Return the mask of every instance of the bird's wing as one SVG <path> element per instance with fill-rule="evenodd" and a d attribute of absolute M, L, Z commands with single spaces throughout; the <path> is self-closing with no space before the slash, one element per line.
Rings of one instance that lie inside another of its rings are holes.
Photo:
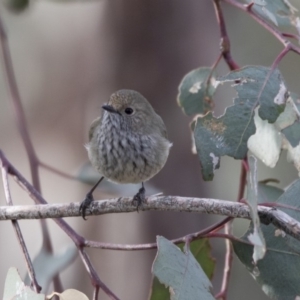
<path fill-rule="evenodd" d="M 160 132 L 166 139 L 168 138 L 167 134 L 167 130 L 165 125 L 162 119 L 159 115 L 157 115 L 158 117 L 158 122 L 162 123 L 161 124 L 161 126 L 159 126 Z"/>
<path fill-rule="evenodd" d="M 100 124 L 101 120 L 101 116 L 99 117 L 93 121 L 90 127 L 89 134 L 89 141 L 91 141 L 91 139 L 92 139 L 95 127 L 96 127 Z"/>

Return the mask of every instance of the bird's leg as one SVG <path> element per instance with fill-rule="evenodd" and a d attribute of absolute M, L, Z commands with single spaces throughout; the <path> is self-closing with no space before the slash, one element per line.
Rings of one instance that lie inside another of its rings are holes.
<path fill-rule="evenodd" d="M 137 211 L 138 213 L 139 207 L 143 204 L 141 203 L 145 202 L 145 191 L 144 184 L 142 181 L 142 186 L 139 190 L 137 194 L 133 197 L 132 203 L 135 204 L 136 204 Z"/>
<path fill-rule="evenodd" d="M 79 214 L 80 212 L 84 220 L 86 220 L 85 215 L 86 210 L 90 205 L 93 200 L 94 200 L 93 195 L 94 190 L 95 190 L 100 183 L 104 178 L 103 175 L 98 181 L 86 195 L 86 197 L 82 202 L 79 209 Z"/>

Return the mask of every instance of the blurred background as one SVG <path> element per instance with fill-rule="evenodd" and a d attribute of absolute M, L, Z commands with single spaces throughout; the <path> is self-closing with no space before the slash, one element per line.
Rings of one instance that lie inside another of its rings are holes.
<path fill-rule="evenodd" d="M 149 0 L 106 1 L 75 2 L 37 1 L 22 13 L 13 13 L 1 4 L 0 11 L 8 37 L 18 84 L 33 144 L 41 161 L 71 175 L 78 176 L 82 167 L 88 160 L 84 146 L 86 142 L 89 125 L 100 113 L 102 105 L 113 91 L 123 88 L 138 90 L 147 98 L 165 121 L 173 146 L 167 163 L 163 170 L 145 186 L 147 191 L 160 191 L 167 195 L 206 197 L 228 200 L 236 200 L 240 173 L 240 162 L 226 157 L 222 158 L 221 167 L 215 174 L 214 182 L 203 182 L 197 156 L 191 153 L 190 117 L 185 116 L 176 103 L 179 82 L 186 73 L 201 66 L 212 66 L 219 54 L 219 30 L 211 1 Z M 217 221 L 221 217 L 184 213 L 143 212 L 89 217 L 87 222 L 79 218 L 65 219 L 78 233 L 89 239 L 114 243 L 137 243 L 154 242 L 158 234 L 170 239 L 200 230 Z M 102 280 L 122 299 L 147 299 L 151 282 L 151 268 L 156 250 L 131 252 L 88 249 L 88 253 Z M 261 64 L 269 67 L 283 47 L 274 38 L 247 15 L 227 5 L 223 6 L 233 57 L 240 66 Z M 10 161 L 30 181 L 30 174 L 27 156 L 17 128 L 12 104 L 10 100 L 2 64 L 0 75 L 0 147 Z M 49 203 L 77 202 L 82 201 L 90 186 L 80 182 L 66 179 L 41 168 L 42 194 Z M 0 222 L 0 295 L 2 295 L 5 278 L 8 268 L 14 266 L 24 275 L 26 270 L 22 254 L 10 222 Z M 229 290 L 228 300 L 253 299 L 261 300 L 268 299 L 235 256 Z M 77 288 L 91 297 L 93 288 L 79 257 L 60 274 L 64 288 Z M 298 177 L 294 167 L 286 162 L 286 155 L 284 151 L 277 166 L 273 170 L 258 164 L 258 179 L 278 178 L 283 188 Z M 279 66 L 290 91 L 300 93 L 299 79 L 300 57 L 289 53 Z M 39 252 L 42 242 L 39 221 L 19 221 L 32 258 Z M 223 240 L 213 240 L 212 245 L 217 264 L 213 281 L 214 291 L 218 293 L 221 283 L 225 249 Z M 72 241 L 51 219 L 48 223 L 56 255 L 63 252 L 68 247 L 72 247 Z M 103 199 L 114 196 L 135 195 L 136 189 L 129 186 L 105 186 L 97 190 L 94 198 Z M 234 94 L 231 89 L 222 88 L 215 98 L 215 115 L 222 115 L 226 106 L 231 105 Z M 32 200 L 11 180 L 12 195 L 15 204 L 31 204 Z M 241 236 L 248 226 L 246 221 L 235 221 L 235 233 Z M 222 61 L 217 71 L 221 75 L 230 71 Z M 0 191 L 0 204 L 5 205 L 2 185 Z M 290 1 L 300 9 L 299 1 Z M 101 299 L 108 299 L 101 291 Z"/>

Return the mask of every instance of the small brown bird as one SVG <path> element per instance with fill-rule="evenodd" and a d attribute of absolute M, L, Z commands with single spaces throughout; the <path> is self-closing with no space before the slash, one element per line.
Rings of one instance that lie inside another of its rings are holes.
<path fill-rule="evenodd" d="M 113 182 L 118 183 L 142 183 L 142 186 L 132 200 L 137 203 L 137 209 L 145 199 L 145 189 L 143 183 L 151 178 L 159 172 L 165 164 L 168 157 L 170 148 L 172 144 L 168 141 L 166 128 L 162 119 L 154 110 L 149 102 L 138 92 L 131 90 L 120 90 L 111 95 L 108 103 L 102 106 L 103 112 L 101 116 L 94 120 L 90 127 L 89 136 L 89 142 L 86 146 L 91 164 L 102 176 L 96 184 L 86 196 L 85 200 L 81 203 L 80 212 L 85 220 L 85 211 L 93 200 L 93 193 L 95 189 L 104 177 Z"/>

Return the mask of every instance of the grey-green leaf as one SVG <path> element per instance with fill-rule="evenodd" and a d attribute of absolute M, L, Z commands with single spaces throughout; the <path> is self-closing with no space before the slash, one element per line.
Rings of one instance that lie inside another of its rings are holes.
<path fill-rule="evenodd" d="M 259 182 L 258 185 L 258 203 L 275 202 L 284 192 L 283 190 L 275 186 L 270 185 L 265 183 L 266 182 Z M 272 180 L 268 181 L 271 182 L 272 182 Z"/>
<path fill-rule="evenodd" d="M 291 145 L 293 147 L 295 147 L 299 145 L 300 139 L 300 120 L 296 120 L 293 124 L 285 128 L 281 131 L 284 135 Z"/>
<path fill-rule="evenodd" d="M 77 250 L 75 246 L 71 246 L 65 249 L 62 253 L 55 254 L 51 253 L 43 246 L 40 251 L 33 261 L 33 265 L 35 270 L 36 276 L 38 279 L 40 285 L 43 291 L 47 291 L 48 287 L 55 276 L 59 274 L 63 270 L 73 262 L 77 255 Z M 29 284 L 29 278 L 27 273 L 25 280 L 24 279 L 25 283 Z"/>
<path fill-rule="evenodd" d="M 214 299 L 211 291 L 212 285 L 202 269 L 192 254 L 189 250 L 184 254 L 177 246 L 163 237 L 157 236 L 158 252 L 153 264 L 153 273 L 159 280 L 162 283 L 170 287 L 171 300 L 210 300 Z"/>
<path fill-rule="evenodd" d="M 211 254 L 211 247 L 210 242 L 208 238 L 204 238 L 199 240 L 196 240 L 190 243 L 190 250 L 193 255 L 197 261 L 201 266 L 207 277 L 211 280 L 214 272 L 216 263 L 214 259 Z M 170 300 L 170 294 L 168 290 L 164 285 L 160 283 L 156 277 L 153 278 L 150 300 Z M 184 242 L 178 245 L 182 251 L 184 247 Z"/>
<path fill-rule="evenodd" d="M 210 113 L 197 118 L 194 131 L 195 144 L 202 169 L 203 180 L 213 180 L 214 172 L 220 165 L 220 157 L 226 155 L 230 156 L 236 159 L 243 159 L 246 155 L 248 150 L 247 143 L 249 137 L 255 133 L 254 114 L 254 109 L 259 105 L 259 114 L 261 118 L 270 122 L 275 122 L 279 115 L 283 112 L 288 94 L 284 83 L 279 71 L 276 69 L 271 72 L 269 68 L 249 66 L 237 71 L 232 72 L 225 76 L 218 79 L 221 84 L 228 82 L 233 82 L 238 95 L 234 100 L 234 105 L 227 108 L 223 116 L 216 118 Z"/>
<path fill-rule="evenodd" d="M 296 147 L 299 145 L 300 141 L 300 98 L 297 94 L 293 93 L 290 93 L 291 101 L 290 107 L 291 106 L 294 113 L 294 118 L 291 118 L 290 114 L 288 116 L 293 123 L 292 123 L 288 126 L 282 127 L 280 128 L 284 128 L 281 131 L 284 135 L 292 147 Z"/>
<path fill-rule="evenodd" d="M 295 12 L 298 10 L 292 6 L 289 1 L 285 0 L 262 0 L 264 1 L 258 0 L 255 1 L 251 0 L 246 0 L 247 4 L 254 3 L 254 4 L 251 8 L 255 13 L 259 15 L 267 21 L 271 21 L 274 25 L 279 26 L 295 26 L 296 17 Z M 245 1 L 240 1 L 244 3 Z"/>
<path fill-rule="evenodd" d="M 235 100 L 235 104 L 239 104 L 245 101 L 252 101 L 253 109 L 260 104 L 259 115 L 263 120 L 267 120 L 271 123 L 274 123 L 278 117 L 284 110 L 286 101 L 288 97 L 288 93 L 283 79 L 278 69 L 272 70 L 269 68 L 261 66 L 247 66 L 238 71 L 234 71 L 219 79 L 221 82 L 225 82 L 229 81 L 234 83 L 234 87 L 238 94 L 238 96 Z"/>
<path fill-rule="evenodd" d="M 190 72 L 186 74 L 179 86 L 179 93 L 177 99 L 179 105 L 187 115 L 200 114 L 204 114 L 207 112 L 212 110 L 213 102 L 212 97 L 215 91 L 216 85 L 214 84 L 216 81 L 211 69 L 206 67 L 201 67 Z"/>
<path fill-rule="evenodd" d="M 252 230 L 251 226 L 246 234 L 242 238 L 243 242 L 233 241 L 234 250 L 241 261 L 246 267 L 261 287 L 264 292 L 272 299 L 278 299 L 293 300 L 300 295 L 300 242 L 292 237 L 287 235 L 283 232 L 272 225 L 261 225 L 262 230 L 266 241 L 266 254 L 264 258 L 258 262 L 256 266 L 253 264 L 252 257 L 253 246 L 246 243 L 248 234 Z M 264 203 L 267 196 L 269 202 L 275 202 L 295 207 L 294 209 L 282 208 L 277 208 L 284 211 L 294 218 L 300 221 L 300 214 L 299 210 L 300 206 L 299 198 L 300 192 L 300 180 L 296 180 L 283 194 L 279 189 L 270 186 L 262 188 L 263 184 L 260 184 L 259 197 Z M 260 195 L 261 191 L 264 195 Z"/>
<path fill-rule="evenodd" d="M 5 300 L 13 300 L 11 299 L 18 300 L 43 300 L 45 299 L 45 295 L 34 292 L 30 287 L 25 285 L 22 280 L 16 268 L 10 268 L 8 271 L 5 281 L 4 292 L 2 299 Z"/>

